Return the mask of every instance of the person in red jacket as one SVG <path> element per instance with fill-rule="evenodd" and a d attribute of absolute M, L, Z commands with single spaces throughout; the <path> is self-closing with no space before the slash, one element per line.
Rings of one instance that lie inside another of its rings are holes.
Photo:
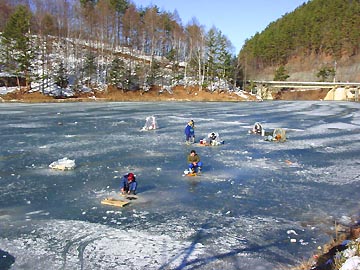
<path fill-rule="evenodd" d="M 135 195 L 136 194 L 137 184 L 136 179 L 134 174 L 130 172 L 130 173 L 127 174 L 123 176 L 121 183 L 120 189 L 122 194 L 131 194 Z"/>

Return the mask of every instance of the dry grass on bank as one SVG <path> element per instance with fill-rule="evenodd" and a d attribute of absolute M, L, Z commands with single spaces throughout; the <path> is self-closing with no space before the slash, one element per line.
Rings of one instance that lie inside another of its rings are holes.
<path fill-rule="evenodd" d="M 300 262 L 298 266 L 292 268 L 289 270 L 308 270 L 315 265 L 319 267 L 316 269 L 324 269 L 324 270 L 331 269 L 340 269 L 343 262 L 341 258 L 336 256 L 337 250 L 344 240 L 349 240 L 353 241 L 360 238 L 360 225 L 348 226 L 344 226 L 334 223 L 335 232 L 329 232 L 332 236 L 331 240 L 323 246 L 318 248 L 310 259 Z M 323 267 L 329 259 L 332 259 L 334 264 L 333 265 L 329 265 L 325 268 Z M 356 245 L 360 248 L 360 243 Z M 358 253 L 360 253 L 360 249 L 358 248 Z"/>
<path fill-rule="evenodd" d="M 38 92 L 30 93 L 26 93 L 26 92 L 19 90 L 21 91 L 16 91 L 8 93 L 5 95 L 0 96 L 5 102 L 8 101 L 14 101 L 25 102 L 34 103 L 47 102 L 51 102 L 55 99 L 54 98 L 43 94 Z"/>
<path fill-rule="evenodd" d="M 144 102 L 169 101 L 187 101 L 210 102 L 253 101 L 257 100 L 255 96 L 244 92 L 241 97 L 233 92 L 218 91 L 212 92 L 205 90 L 199 90 L 198 87 L 189 87 L 185 88 L 181 86 L 172 87 L 172 94 L 165 90 L 161 91 L 159 87 L 154 87 L 150 90 L 145 92 L 141 90 L 131 91 L 125 91 L 117 89 L 113 87 L 108 87 L 106 91 L 97 91 L 86 93 L 78 93 L 76 97 L 66 98 L 59 98 L 53 97 L 36 92 L 30 93 L 23 90 L 13 92 L 0 96 L 0 101 L 7 102 L 26 102 L 30 103 L 53 102 L 81 102 L 100 101 L 129 102 L 133 101 Z M 274 100 L 323 100 L 328 93 L 328 89 L 308 90 L 298 90 L 285 89 L 273 95 Z"/>
<path fill-rule="evenodd" d="M 38 93 L 40 92 L 29 93 L 22 91 L 17 91 L 9 93 L 0 97 L 5 102 L 27 102 L 32 103 L 39 102 L 73 102 L 96 101 L 116 101 L 120 102 L 131 101 L 145 102 L 164 101 L 221 101 L 225 102 L 234 101 L 254 101 L 256 100 L 255 96 L 246 93 L 246 98 L 240 96 L 234 93 L 222 92 L 210 92 L 193 88 L 173 87 L 173 93 L 171 94 L 165 90 L 160 92 L 158 87 L 146 92 L 138 90 L 139 91 L 123 91 L 109 87 L 107 91 L 87 93 L 78 94 L 76 97 L 68 98 L 56 98 Z"/>
<path fill-rule="evenodd" d="M 147 92 L 141 91 L 123 91 L 115 89 L 109 88 L 106 93 L 101 93 L 96 95 L 96 98 L 99 98 L 110 101 L 139 101 L 143 102 L 158 101 L 237 101 L 256 100 L 255 96 L 247 95 L 246 99 L 235 94 L 236 93 L 216 92 L 209 92 L 204 90 L 200 90 L 193 88 L 174 87 L 171 94 L 165 90 L 161 92 L 159 88 L 154 88 Z"/>

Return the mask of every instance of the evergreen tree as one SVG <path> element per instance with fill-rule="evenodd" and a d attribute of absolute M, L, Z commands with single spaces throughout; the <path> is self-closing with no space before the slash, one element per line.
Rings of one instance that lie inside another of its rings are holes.
<path fill-rule="evenodd" d="M 110 3 L 116 11 L 117 12 L 120 14 L 124 14 L 126 10 L 129 6 L 129 1 L 125 0 L 110 0 Z"/>
<path fill-rule="evenodd" d="M 234 55 L 229 55 L 229 59 L 226 62 L 225 67 L 227 67 L 225 70 L 226 74 L 226 78 L 228 82 L 232 85 L 232 89 L 240 85 L 241 84 L 240 80 L 242 79 L 242 74 L 238 61 L 237 57 Z"/>
<path fill-rule="evenodd" d="M 26 84 L 28 86 L 33 68 L 32 64 L 35 57 L 35 49 L 30 38 L 30 27 L 31 13 L 25 6 L 19 5 L 11 15 L 6 24 L 1 40 L 3 52 L 1 54 L 2 58 L 1 61 L 6 71 L 20 75 L 24 75 L 26 79 Z"/>
<path fill-rule="evenodd" d="M 335 76 L 335 69 L 332 67 L 322 67 L 316 75 L 316 77 L 320 78 L 321 81 L 324 82 L 328 80 L 330 78 L 334 78 Z"/>
<path fill-rule="evenodd" d="M 161 76 L 161 69 L 160 62 L 154 59 L 151 65 L 149 74 L 148 74 L 146 83 L 149 85 L 154 85 L 158 83 L 159 79 Z"/>
<path fill-rule="evenodd" d="M 274 77 L 274 81 L 286 81 L 287 78 L 289 78 L 288 72 L 287 71 L 283 65 L 282 65 L 277 69 L 276 69 Z"/>
<path fill-rule="evenodd" d="M 209 30 L 207 35 L 206 42 L 206 74 L 207 82 L 211 84 L 212 83 L 218 80 L 226 83 L 233 77 L 233 73 L 235 66 L 233 65 L 232 56 L 230 51 L 232 46 L 230 41 L 220 31 L 214 27 Z"/>
<path fill-rule="evenodd" d="M 63 88 L 63 89 L 67 87 L 69 83 L 69 80 L 66 69 L 65 68 L 63 63 L 61 61 L 60 63 L 57 70 L 55 71 L 54 78 L 55 84 L 61 88 Z"/>
<path fill-rule="evenodd" d="M 171 63 L 172 75 L 174 78 L 179 79 L 183 78 L 183 75 L 181 74 L 179 74 L 179 64 L 176 59 L 177 55 L 176 56 L 177 52 L 175 49 L 172 49 L 167 53 L 166 57 Z"/>
<path fill-rule="evenodd" d="M 98 1 L 99 0 L 80 0 L 80 4 L 84 6 L 89 5 L 95 6 Z"/>
<path fill-rule="evenodd" d="M 234 67 L 235 69 L 234 63 L 232 57 L 232 55 L 229 50 L 229 47 L 231 47 L 230 42 L 226 37 L 219 32 L 219 37 L 218 35 L 219 42 L 218 63 L 218 76 L 223 79 L 227 80 L 231 78 L 232 78 Z"/>
<path fill-rule="evenodd" d="M 206 55 L 206 78 L 209 83 L 213 82 L 215 78 L 216 76 L 217 78 L 217 60 L 219 47 L 218 46 L 218 42 L 217 29 L 213 27 L 208 31 L 206 39 L 206 48 L 207 46 Z"/>
<path fill-rule="evenodd" d="M 85 77 L 86 82 L 87 80 L 87 86 L 90 87 L 94 75 L 96 75 L 97 67 L 95 61 L 96 56 L 92 53 L 90 51 L 85 57 L 85 62 L 83 68 L 83 74 Z"/>
<path fill-rule="evenodd" d="M 123 60 L 118 58 L 115 58 L 112 62 L 109 72 L 107 80 L 110 85 L 115 86 L 118 88 L 119 88 L 123 89 L 126 79 L 126 73 L 125 64 Z"/>

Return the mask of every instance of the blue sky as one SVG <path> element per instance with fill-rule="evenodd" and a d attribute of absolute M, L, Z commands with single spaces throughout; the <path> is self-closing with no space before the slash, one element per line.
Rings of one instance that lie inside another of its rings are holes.
<path fill-rule="evenodd" d="M 268 24 L 282 17 L 283 15 L 292 11 L 304 3 L 308 2 L 308 0 L 223 0 L 219 1 L 203 0 L 131 0 L 138 7 L 145 7 L 154 5 L 158 6 L 160 10 L 173 12 L 176 8 L 184 26 L 195 16 L 199 23 L 205 26 L 208 31 L 213 25 L 222 32 L 232 43 L 235 48 L 234 53 L 238 53 L 243 45 L 245 40 L 251 38 L 256 32 L 260 32 L 265 29 Z"/>

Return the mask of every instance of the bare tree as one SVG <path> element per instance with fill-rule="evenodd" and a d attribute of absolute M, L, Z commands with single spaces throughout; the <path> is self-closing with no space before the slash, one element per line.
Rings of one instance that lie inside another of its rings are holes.
<path fill-rule="evenodd" d="M 123 32 L 124 44 L 129 47 L 134 47 L 138 46 L 137 42 L 138 40 L 138 36 L 141 35 L 141 18 L 139 13 L 134 5 L 130 5 L 128 9 L 126 11 L 122 19 L 123 27 Z"/>
<path fill-rule="evenodd" d="M 94 0 L 80 0 L 81 4 L 80 15 L 85 27 L 84 27 L 83 31 L 85 35 L 84 38 L 91 44 L 93 40 L 96 35 L 96 23 L 97 25 L 99 19 L 98 14 L 96 11 L 96 1 Z"/>
<path fill-rule="evenodd" d="M 192 22 L 187 25 L 186 29 L 189 45 L 189 50 L 187 62 L 192 66 L 194 66 L 197 71 L 198 83 L 201 91 L 204 80 L 204 66 L 205 44 L 205 34 L 204 27 L 199 25 L 196 19 L 193 18 Z"/>
<path fill-rule="evenodd" d="M 44 88 L 48 86 L 49 82 L 51 67 L 51 62 L 49 56 L 52 50 L 52 36 L 56 33 L 55 26 L 55 19 L 52 14 L 47 11 L 52 9 L 52 2 L 46 2 L 39 0 L 34 0 L 34 5 L 35 9 L 34 14 L 34 19 L 36 22 L 37 27 L 38 39 L 40 51 L 40 55 L 41 69 L 39 74 L 41 81 L 41 90 L 44 94 Z"/>
<path fill-rule="evenodd" d="M 12 5 L 10 4 L 11 0 L 4 0 L 0 2 L 0 18 L 1 16 L 0 25 L 0 32 L 3 32 L 5 27 L 6 23 L 8 20 L 10 16 L 10 15 L 13 11 L 14 10 Z"/>
<path fill-rule="evenodd" d="M 156 6 L 147 9 L 144 16 L 144 21 L 146 38 L 144 42 L 145 42 L 146 46 L 143 46 L 146 48 L 145 51 L 146 52 L 153 57 L 156 50 L 156 42 L 158 35 L 157 31 L 158 31 L 159 22 L 158 9 Z"/>
<path fill-rule="evenodd" d="M 112 19 L 115 15 L 115 11 L 112 6 L 111 0 L 100 0 L 97 4 L 96 12 L 99 19 L 96 26 L 96 31 L 97 35 L 96 36 L 97 48 L 99 48 L 99 57 L 97 57 L 97 68 L 98 72 L 96 81 L 98 85 L 99 82 L 106 83 L 107 73 L 111 61 L 109 52 L 115 50 L 111 45 L 109 48 L 108 44 L 114 44 L 111 42 L 112 36 L 111 37 L 112 31 L 113 21 Z"/>
<path fill-rule="evenodd" d="M 172 47 L 175 50 L 176 54 L 176 60 L 177 62 L 182 61 L 185 59 L 185 51 L 186 45 L 185 47 L 186 39 L 186 35 L 183 28 L 181 20 L 177 11 L 178 10 L 175 10 L 172 15 L 172 35 L 171 39 Z"/>
<path fill-rule="evenodd" d="M 127 0 L 110 0 L 112 6 L 115 11 L 114 24 L 115 42 L 116 46 L 121 45 L 122 22 L 122 17 L 124 14 L 129 5 L 129 1 Z"/>

